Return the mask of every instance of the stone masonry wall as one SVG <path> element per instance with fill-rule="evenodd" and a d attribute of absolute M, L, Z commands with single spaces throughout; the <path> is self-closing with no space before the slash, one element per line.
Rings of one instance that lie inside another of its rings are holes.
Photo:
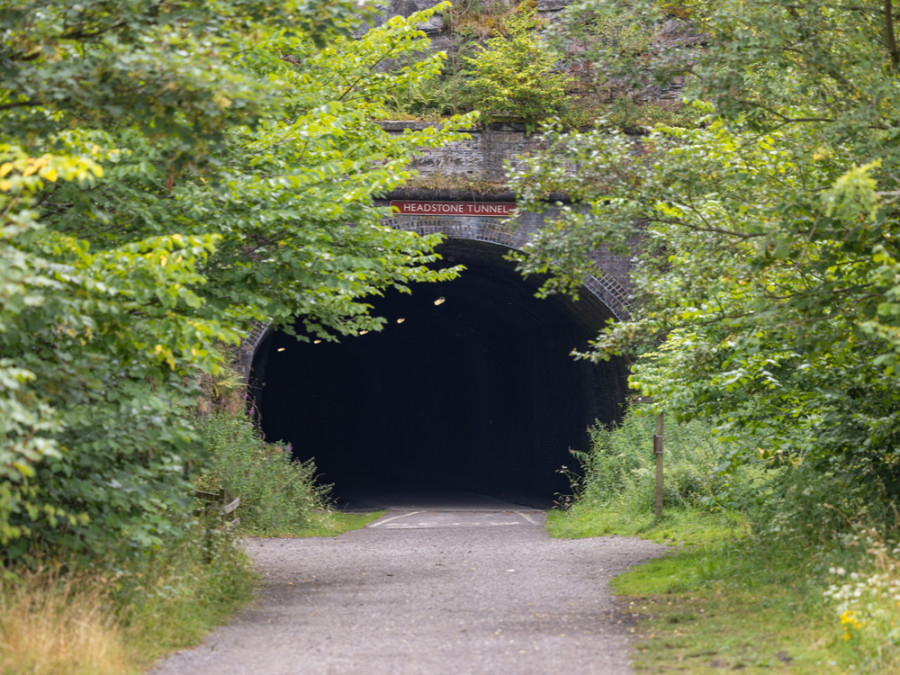
<path fill-rule="evenodd" d="M 470 140 L 453 143 L 439 149 L 427 150 L 420 159 L 415 160 L 411 166 L 427 177 L 443 177 L 493 183 L 500 185 L 506 182 L 505 163 L 509 161 L 515 165 L 518 157 L 528 154 L 542 147 L 542 141 L 539 135 L 528 135 L 510 124 L 487 129 L 477 128 L 467 130 Z M 402 134 L 404 130 L 424 128 L 431 123 L 421 122 L 399 122 L 387 121 L 380 124 L 391 134 Z"/>

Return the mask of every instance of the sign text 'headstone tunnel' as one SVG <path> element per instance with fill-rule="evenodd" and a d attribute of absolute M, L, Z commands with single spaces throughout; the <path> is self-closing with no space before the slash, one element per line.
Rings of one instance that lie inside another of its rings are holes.
<path fill-rule="evenodd" d="M 390 201 L 391 207 L 397 215 L 445 215 L 468 216 L 507 217 L 514 215 L 516 203 L 504 202 L 458 202 L 436 201 L 400 200 Z"/>

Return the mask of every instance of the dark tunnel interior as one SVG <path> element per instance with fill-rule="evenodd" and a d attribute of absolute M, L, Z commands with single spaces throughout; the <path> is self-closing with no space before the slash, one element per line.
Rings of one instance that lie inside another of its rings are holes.
<path fill-rule="evenodd" d="M 593 364 L 571 358 L 571 349 L 584 346 L 611 315 L 601 302 L 586 292 L 578 302 L 557 296 L 542 300 L 534 297 L 538 282 L 524 280 L 503 257 L 504 247 L 453 239 L 440 248 L 445 264 L 464 264 L 467 269 L 453 282 L 416 285 L 411 295 L 392 291 L 373 301 L 376 313 L 389 319 L 384 331 L 315 344 L 278 332 L 269 333 L 254 356 L 251 380 L 266 439 L 290 441 L 297 459 L 314 458 L 323 482 L 333 483 L 336 499 L 367 490 L 465 491 L 526 504 L 545 504 L 571 488 L 560 467 L 576 468 L 568 448 L 587 449 L 588 427 L 598 419 L 606 423 L 619 418 L 625 393 L 626 368 L 622 361 Z"/>

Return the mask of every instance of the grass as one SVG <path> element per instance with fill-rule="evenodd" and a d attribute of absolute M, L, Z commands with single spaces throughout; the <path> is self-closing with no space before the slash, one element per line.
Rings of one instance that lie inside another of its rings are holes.
<path fill-rule="evenodd" d="M 223 489 L 231 496 L 238 496 L 241 500 L 239 515 L 245 532 L 258 536 L 271 536 L 300 535 L 308 529 L 318 527 L 323 513 L 329 511 L 330 486 L 317 483 L 316 468 L 312 460 L 302 461 L 295 460 L 290 443 L 268 443 L 263 440 L 259 431 L 242 411 L 210 413 L 205 419 L 201 431 L 207 454 L 206 471 L 194 479 L 196 489 L 212 492 L 217 492 Z"/>
<path fill-rule="evenodd" d="M 668 554 L 613 579 L 613 589 L 620 595 L 624 609 L 635 623 L 633 663 L 638 672 L 717 673 L 728 670 L 756 673 L 880 672 L 860 667 L 860 658 L 853 645 L 845 642 L 832 604 L 824 596 L 828 580 L 817 574 L 815 561 L 803 549 L 792 549 L 785 542 L 761 542 L 750 535 L 747 520 L 734 513 L 715 513 L 689 508 L 667 510 L 658 522 L 651 514 L 633 519 L 606 506 L 583 510 L 570 518 L 565 512 L 553 512 L 548 521 L 551 535 L 573 537 L 612 534 L 639 536 L 673 545 Z"/>
<path fill-rule="evenodd" d="M 239 533 L 246 536 L 263 537 L 289 537 L 336 536 L 346 531 L 362 527 L 381 514 L 346 514 L 332 510 L 330 498 L 331 486 L 318 483 L 313 460 L 301 462 L 293 458 L 290 443 L 265 443 L 257 429 L 241 410 L 216 412 L 206 417 L 202 430 L 208 457 L 206 471 L 194 479 L 197 490 L 218 493 L 223 490 L 230 496 L 238 496 L 242 500 L 237 514 L 240 519 Z"/>
<path fill-rule="evenodd" d="M 250 530 L 243 531 L 249 536 L 278 537 L 292 538 L 297 537 L 330 537 L 337 536 L 346 532 L 362 528 L 384 515 L 385 511 L 361 514 L 327 511 L 312 517 L 307 525 L 301 528 L 290 528 L 282 530 L 274 529 L 266 529 L 262 535 Z"/>
<path fill-rule="evenodd" d="M 818 643 L 820 631 L 827 626 L 808 621 L 807 616 L 798 624 L 798 616 L 782 611 L 758 611 L 761 595 L 738 593 L 723 599 L 709 594 L 662 600 L 630 599 L 629 609 L 634 615 L 648 617 L 642 624 L 640 638 L 633 656 L 634 668 L 640 672 L 720 673 L 724 670 L 739 670 L 746 673 L 798 673 L 848 672 L 845 660 L 831 659 Z"/>
<path fill-rule="evenodd" d="M 162 574 L 149 575 L 146 568 L 125 578 L 102 572 L 82 572 L 62 575 L 55 571 L 40 570 L 7 577 L 0 586 L 0 671 L 3 675 L 25 673 L 40 675 L 117 675 L 142 672 L 160 657 L 174 650 L 196 644 L 214 627 L 224 622 L 252 597 L 256 579 L 242 555 L 237 555 L 236 565 L 199 567 L 194 565 L 166 569 Z"/>
<path fill-rule="evenodd" d="M 123 632 L 117 624 L 108 601 L 108 589 L 94 578 L 75 576 L 62 580 L 56 574 L 38 571 L 17 579 L 7 576 L 0 585 L 0 670 L 4 675 L 16 673 L 32 673 L 36 675 L 94 673 L 99 675 L 135 672 L 129 652 L 125 645 Z"/>
<path fill-rule="evenodd" d="M 757 546 L 753 540 L 734 539 L 701 545 L 672 553 L 614 579 L 613 589 L 623 597 L 627 613 L 637 621 L 634 666 L 640 672 L 713 673 L 728 669 L 751 673 L 789 672 L 794 673 L 853 672 L 857 661 L 855 653 L 842 640 L 840 625 L 822 593 L 827 585 L 813 575 L 795 552 Z"/>
<path fill-rule="evenodd" d="M 717 512 L 684 507 L 667 509 L 661 519 L 656 519 L 651 512 L 636 515 L 618 508 L 595 508 L 573 509 L 569 512 L 553 511 L 548 515 L 548 530 L 551 536 L 562 538 L 582 538 L 616 534 L 635 536 L 659 542 L 682 546 L 687 546 L 731 539 L 748 528 L 746 520 L 734 512 L 721 511 Z"/>

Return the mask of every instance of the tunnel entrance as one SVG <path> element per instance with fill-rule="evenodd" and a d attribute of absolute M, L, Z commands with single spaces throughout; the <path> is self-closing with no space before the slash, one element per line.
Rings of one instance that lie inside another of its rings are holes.
<path fill-rule="evenodd" d="M 535 299 L 536 281 L 524 280 L 503 257 L 506 248 L 481 242 L 450 240 L 439 249 L 447 264 L 463 264 L 467 268 L 455 282 L 416 285 L 411 296 L 392 291 L 374 301 L 374 312 L 389 319 L 383 332 L 345 338 L 339 343 L 303 343 L 281 332 L 270 333 L 255 352 L 251 377 L 266 439 L 290 441 L 297 459 L 314 458 L 324 482 L 334 483 L 337 500 L 364 490 L 447 490 L 472 492 L 527 504 L 544 503 L 569 489 L 568 480 L 558 471 L 562 465 L 575 468 L 568 448 L 587 449 L 587 428 L 596 420 L 608 422 L 618 419 L 625 393 L 626 367 L 620 360 L 597 364 L 575 361 L 569 354 L 573 347 L 584 347 L 612 313 L 588 292 L 577 303 L 562 297 Z"/>

